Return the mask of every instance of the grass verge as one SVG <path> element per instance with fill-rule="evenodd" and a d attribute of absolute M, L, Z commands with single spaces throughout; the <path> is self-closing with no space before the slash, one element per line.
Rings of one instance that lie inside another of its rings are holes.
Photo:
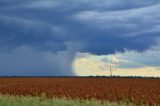
<path fill-rule="evenodd" d="M 104 102 L 96 100 L 79 100 L 77 99 L 75 100 L 63 98 L 63 99 L 56 98 L 48 99 L 44 96 L 39 97 L 23 96 L 18 96 L 4 95 L 0 95 L 0 106 L 135 106 L 134 104 L 125 102 L 118 103 Z"/>

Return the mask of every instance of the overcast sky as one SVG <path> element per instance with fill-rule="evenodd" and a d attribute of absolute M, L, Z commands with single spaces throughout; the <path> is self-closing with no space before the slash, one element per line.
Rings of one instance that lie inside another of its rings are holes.
<path fill-rule="evenodd" d="M 160 76 L 160 9 L 160 1 L 156 0 L 0 0 L 0 75 L 30 75 L 34 76 L 45 75 L 61 75 L 59 76 L 68 75 L 108 75 L 106 73 L 108 64 L 112 64 L 115 69 L 116 75 L 145 75 Z M 96 63 L 100 63 L 96 67 L 93 67 Z"/>

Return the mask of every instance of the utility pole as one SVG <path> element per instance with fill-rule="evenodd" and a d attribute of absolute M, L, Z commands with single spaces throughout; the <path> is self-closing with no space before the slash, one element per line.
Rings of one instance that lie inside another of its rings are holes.
<path fill-rule="evenodd" d="M 110 75 L 112 78 L 112 65 L 110 65 Z"/>

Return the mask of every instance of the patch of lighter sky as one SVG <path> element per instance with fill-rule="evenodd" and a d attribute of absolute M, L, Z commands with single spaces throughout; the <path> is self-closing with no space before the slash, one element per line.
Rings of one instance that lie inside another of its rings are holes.
<path fill-rule="evenodd" d="M 160 77 L 160 67 L 156 66 L 145 66 L 130 68 L 129 67 L 127 68 L 119 67 L 120 64 L 124 62 L 127 67 L 127 62 L 130 62 L 130 60 L 124 60 L 117 57 L 119 57 L 125 55 L 121 53 L 113 55 L 106 55 L 100 56 L 89 54 L 79 53 L 73 63 L 73 67 L 74 73 L 79 76 L 109 76 L 110 74 L 109 66 L 112 65 L 112 69 L 113 75 L 118 76 L 144 76 L 148 77 L 151 76 L 156 77 Z M 102 60 L 105 59 L 107 58 L 107 60 L 105 61 Z"/>

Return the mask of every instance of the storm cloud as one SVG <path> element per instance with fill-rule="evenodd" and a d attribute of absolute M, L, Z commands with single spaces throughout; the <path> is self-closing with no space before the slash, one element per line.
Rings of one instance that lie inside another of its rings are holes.
<path fill-rule="evenodd" d="M 89 53 L 97 55 L 101 55 L 114 54 L 116 51 L 121 52 L 125 52 L 125 49 L 140 52 L 146 51 L 159 42 L 157 39 L 160 37 L 160 30 L 159 32 L 160 24 L 160 11 L 158 10 L 160 6 L 159 2 L 156 0 L 133 0 L 113 0 L 80 0 L 78 1 L 70 0 L 2 0 L 0 2 L 0 62 L 0 70 L 2 70 L 2 74 L 25 75 L 74 75 L 72 68 L 72 63 L 77 52 L 85 53 Z"/>

